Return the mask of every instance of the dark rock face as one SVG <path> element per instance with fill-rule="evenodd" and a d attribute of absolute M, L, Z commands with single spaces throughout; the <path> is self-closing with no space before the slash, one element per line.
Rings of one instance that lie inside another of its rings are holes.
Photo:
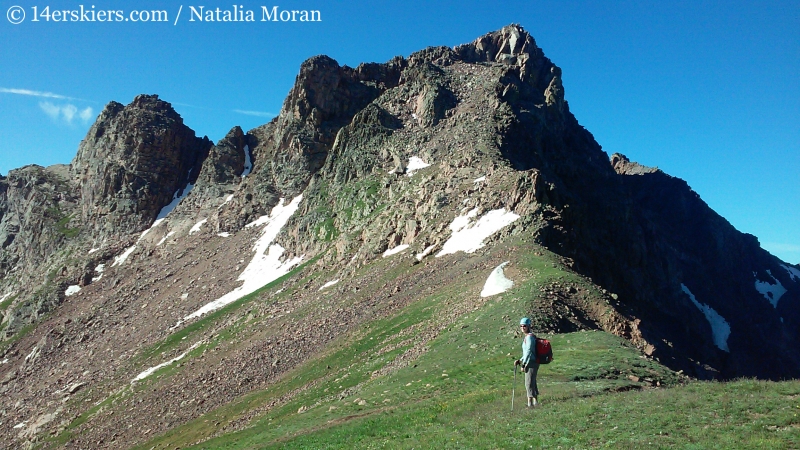
<path fill-rule="evenodd" d="M 127 107 L 113 101 L 104 109 L 80 146 L 76 157 L 71 165 L 71 175 L 80 187 L 81 217 L 95 230 L 104 234 L 120 235 L 144 228 L 155 219 L 161 208 L 170 202 L 175 192 L 196 180 L 202 164 L 212 144 L 207 138 L 197 138 L 194 132 L 184 125 L 181 117 L 174 111 L 169 103 L 159 100 L 157 96 L 139 95 Z"/>
<path fill-rule="evenodd" d="M 623 155 L 614 154 L 609 166 L 617 176 L 600 171 L 587 172 L 585 162 L 559 159 L 559 164 L 549 166 L 561 182 L 559 192 L 567 207 L 559 218 L 543 231 L 544 242 L 553 250 L 573 259 L 575 269 L 619 296 L 626 312 L 642 320 L 641 332 L 652 345 L 651 354 L 672 367 L 701 378 L 729 378 L 740 376 L 775 378 L 800 376 L 800 354 L 797 350 L 797 312 L 800 300 L 800 287 L 782 262 L 762 249 L 754 236 L 739 232 L 715 212 L 682 180 L 630 161 Z M 756 289 L 761 282 L 787 289 L 775 306 Z"/>
<path fill-rule="evenodd" d="M 295 193 L 307 183 L 308 177 L 322 167 L 339 129 L 348 124 L 354 116 L 387 89 L 397 84 L 404 61 L 398 58 L 382 65 L 373 64 L 360 66 L 356 69 L 338 65 L 336 61 L 324 56 L 317 56 L 303 63 L 296 81 L 286 100 L 279 116 L 274 122 L 270 136 L 257 129 L 250 132 L 254 137 L 254 151 L 258 165 L 263 160 L 269 164 L 277 159 L 286 169 L 275 168 L 276 177 L 273 182 L 277 190 L 289 194 Z"/>
<path fill-rule="evenodd" d="M 739 232 L 724 219 L 709 208 L 685 182 L 656 170 L 643 171 L 641 166 L 621 166 L 623 186 L 631 203 L 631 217 L 626 225 L 639 239 L 626 246 L 630 250 L 618 256 L 617 274 L 611 274 L 620 294 L 625 293 L 639 300 L 647 311 L 642 317 L 653 317 L 649 322 L 657 351 L 665 358 L 677 360 L 688 357 L 716 369 L 722 377 L 749 376 L 772 378 L 800 376 L 800 357 L 793 342 L 797 342 L 797 312 L 800 305 L 800 290 L 781 261 L 762 249 L 754 236 Z M 707 335 L 716 333 L 703 311 L 702 305 L 708 306 L 727 322 L 730 331 L 725 352 Z M 756 289 L 759 282 L 788 288 L 774 306 Z M 700 365 L 695 364 L 697 376 L 707 375 Z M 687 289 L 701 306 L 695 305 Z M 672 342 L 673 346 L 665 345 L 664 340 Z"/>

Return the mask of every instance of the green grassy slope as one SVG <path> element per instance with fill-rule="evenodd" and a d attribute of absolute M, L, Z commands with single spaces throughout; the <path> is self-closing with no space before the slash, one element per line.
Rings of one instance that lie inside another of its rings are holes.
<path fill-rule="evenodd" d="M 515 328 L 519 317 L 537 309 L 540 287 L 554 280 L 580 282 L 579 278 L 554 266 L 546 257 L 526 256 L 515 262 L 520 271 L 531 275 L 508 292 L 480 302 L 462 314 L 453 315 L 453 306 L 458 300 L 459 283 L 415 302 L 393 316 L 371 322 L 352 335 L 335 341 L 325 353 L 286 375 L 269 389 L 249 394 L 145 444 L 139 448 L 184 448 L 200 441 L 196 448 L 430 448 L 456 445 L 468 448 L 507 448 L 511 447 L 582 448 L 592 447 L 637 448 L 641 446 L 699 448 L 796 448 L 800 443 L 800 382 L 769 383 L 746 380 L 729 383 L 694 383 L 647 358 L 621 338 L 597 330 L 550 335 L 556 360 L 540 370 L 541 408 L 526 410 L 522 376 L 517 377 L 515 411 L 510 410 L 514 360 L 520 354 L 520 340 Z"/>

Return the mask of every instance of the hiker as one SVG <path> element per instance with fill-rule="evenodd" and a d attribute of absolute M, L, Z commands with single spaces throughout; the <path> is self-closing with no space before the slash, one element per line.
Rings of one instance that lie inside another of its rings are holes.
<path fill-rule="evenodd" d="M 521 329 L 524 334 L 522 346 L 522 358 L 515 361 L 515 365 L 520 365 L 525 374 L 525 385 L 527 392 L 527 407 L 532 408 L 538 406 L 538 390 L 536 377 L 539 369 L 539 365 L 536 361 L 536 357 L 535 353 L 536 347 L 536 338 L 531 331 L 531 320 L 528 318 L 522 318 L 520 322 Z"/>

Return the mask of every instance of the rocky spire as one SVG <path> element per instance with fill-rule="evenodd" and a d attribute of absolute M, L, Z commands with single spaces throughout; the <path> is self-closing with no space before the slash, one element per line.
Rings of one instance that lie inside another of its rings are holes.
<path fill-rule="evenodd" d="M 175 192 L 197 177 L 202 163 L 212 144 L 207 138 L 198 139 L 168 102 L 161 101 L 156 95 L 139 95 L 127 107 L 113 101 L 106 106 L 79 146 L 78 153 L 71 165 L 71 177 L 80 185 L 82 218 L 96 230 L 117 235 L 139 230 L 150 225 L 162 207 L 170 202 Z"/>

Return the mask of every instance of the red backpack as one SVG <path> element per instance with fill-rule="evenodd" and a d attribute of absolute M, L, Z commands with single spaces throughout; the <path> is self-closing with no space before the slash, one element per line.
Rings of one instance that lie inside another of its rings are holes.
<path fill-rule="evenodd" d="M 553 359 L 553 355 L 551 345 L 548 339 L 536 338 L 535 341 L 535 359 L 538 364 L 549 364 Z"/>

